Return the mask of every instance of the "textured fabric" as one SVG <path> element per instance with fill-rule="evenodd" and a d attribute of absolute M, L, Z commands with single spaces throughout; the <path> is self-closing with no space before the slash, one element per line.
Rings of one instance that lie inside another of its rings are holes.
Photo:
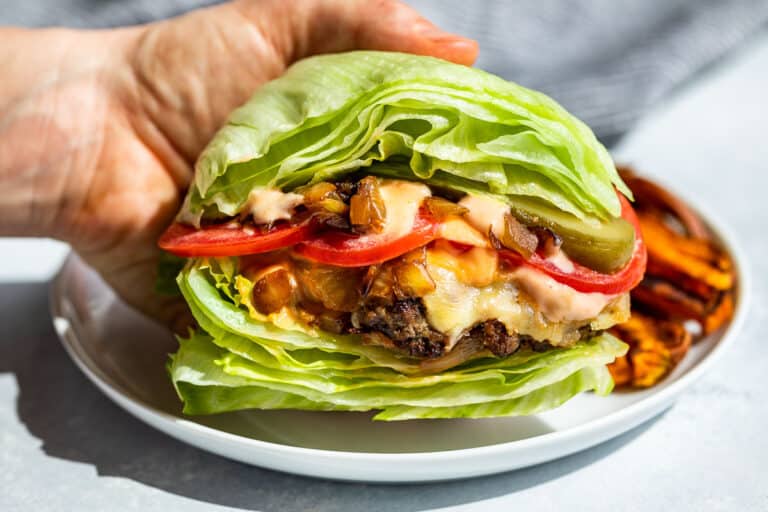
<path fill-rule="evenodd" d="M 676 86 L 741 42 L 768 22 L 768 0 L 491 0 L 476 2 L 464 0 L 412 0 L 411 4 L 441 26 L 479 39 L 481 51 L 478 66 L 525 85 L 548 93 L 592 127 L 602 139 L 612 141 L 625 132 L 642 113 Z"/>
<path fill-rule="evenodd" d="M 481 50 L 478 66 L 527 86 L 545 91 L 590 125 L 604 141 L 613 141 L 624 132 L 652 105 L 679 84 L 741 42 L 768 22 L 768 0 L 483 0 L 410 0 L 411 4 L 443 28 L 475 38 L 480 42 Z M 169 16 L 203 5 L 215 3 L 210 0 L 0 0 L 0 23 L 32 26 L 63 25 L 79 27 L 105 27 L 144 22 Z"/>
<path fill-rule="evenodd" d="M 36 27 L 49 26 L 64 26 L 82 28 L 103 28 L 143 23 L 173 16 L 195 8 L 217 3 L 217 0 L 0 0 L 0 24 Z"/>

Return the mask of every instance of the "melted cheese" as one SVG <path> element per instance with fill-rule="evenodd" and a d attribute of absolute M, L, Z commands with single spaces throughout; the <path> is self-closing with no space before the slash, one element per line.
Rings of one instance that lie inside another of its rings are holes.
<path fill-rule="evenodd" d="M 383 180 L 379 188 L 379 192 L 386 208 L 386 216 L 382 230 L 378 235 L 385 234 L 394 238 L 399 238 L 410 233 L 422 202 L 427 197 L 431 195 L 430 189 L 425 184 L 398 180 Z"/>
<path fill-rule="evenodd" d="M 468 249 L 459 248 L 442 240 L 438 240 L 429 250 L 429 255 L 432 266 L 450 270 L 461 283 L 476 287 L 482 287 L 490 285 L 496 278 L 498 263 L 498 252 L 494 249 L 479 247 L 472 247 Z"/>
<path fill-rule="evenodd" d="M 260 188 L 251 191 L 245 205 L 245 211 L 252 215 L 253 219 L 256 224 L 269 224 L 278 220 L 286 220 L 291 218 L 294 209 L 303 202 L 303 196 L 295 193 L 286 193 L 276 189 Z"/>
<path fill-rule="evenodd" d="M 629 314 L 628 294 L 613 296 L 580 293 L 532 269 L 525 270 L 517 269 L 510 274 L 498 275 L 489 285 L 475 286 L 457 267 L 465 266 L 465 262 L 440 246 L 428 249 L 427 256 L 428 270 L 436 286 L 435 291 L 422 297 L 428 321 L 437 330 L 446 333 L 448 337 L 447 348 L 451 349 L 466 331 L 479 322 L 495 319 L 504 324 L 508 331 L 529 336 L 537 340 L 546 340 L 556 346 L 570 346 L 581 338 L 580 328 L 586 326 L 596 329 L 604 329 L 627 319 Z"/>
<path fill-rule="evenodd" d="M 467 221 L 460 217 L 453 216 L 443 221 L 438 230 L 438 236 L 443 239 L 467 245 L 478 247 L 491 247 L 486 235 L 482 233 L 472 226 Z"/>
<path fill-rule="evenodd" d="M 510 212 L 510 207 L 504 203 L 489 196 L 468 194 L 460 200 L 458 204 L 468 209 L 468 213 L 464 216 L 470 224 L 486 236 L 490 228 L 496 236 L 501 236 L 505 225 L 505 215 Z"/>
<path fill-rule="evenodd" d="M 430 266 L 429 271 L 436 286 L 435 291 L 422 297 L 429 323 L 437 330 L 448 335 L 447 349 L 451 349 L 464 332 L 476 323 L 491 319 L 497 319 L 508 325 L 519 326 L 526 315 L 518 299 L 518 291 L 511 282 L 503 282 L 480 288 L 462 283 L 451 270 L 437 266 Z"/>

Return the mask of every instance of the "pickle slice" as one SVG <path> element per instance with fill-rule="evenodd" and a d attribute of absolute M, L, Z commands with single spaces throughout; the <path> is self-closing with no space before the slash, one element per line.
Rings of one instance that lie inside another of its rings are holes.
<path fill-rule="evenodd" d="M 594 219 L 585 221 L 534 198 L 515 196 L 510 198 L 512 214 L 522 223 L 530 227 L 546 227 L 562 238 L 562 249 L 571 259 L 591 269 L 605 273 L 611 273 L 620 269 L 628 262 L 632 255 L 635 243 L 635 234 L 633 225 L 621 217 L 605 221 Z"/>

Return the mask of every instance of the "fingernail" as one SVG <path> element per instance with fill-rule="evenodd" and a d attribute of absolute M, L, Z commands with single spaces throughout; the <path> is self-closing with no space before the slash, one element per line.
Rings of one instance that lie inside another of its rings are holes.
<path fill-rule="evenodd" d="M 448 45 L 473 45 L 474 41 L 457 35 L 443 32 L 444 33 L 437 33 L 433 36 L 427 36 L 430 40 L 436 43 Z"/>
<path fill-rule="evenodd" d="M 430 39 L 438 38 L 447 36 L 451 34 L 441 29 L 432 23 L 425 19 L 421 19 L 415 23 L 414 27 L 414 31 L 420 35 Z"/>
<path fill-rule="evenodd" d="M 448 32 L 441 29 L 427 21 L 418 23 L 416 32 L 420 35 L 434 42 L 442 44 L 475 44 L 472 40 L 453 33 Z"/>
<path fill-rule="evenodd" d="M 428 53 L 433 53 L 449 60 L 466 64 L 472 64 L 477 57 L 478 49 L 478 45 L 476 41 L 465 37 L 442 30 L 427 20 L 425 19 L 417 22 L 415 26 L 415 32 L 420 36 L 428 40 L 433 46 Z"/>
<path fill-rule="evenodd" d="M 479 49 L 476 41 L 469 39 L 456 37 L 444 38 L 437 40 L 433 40 L 433 51 L 436 56 L 461 64 L 468 65 L 472 65 L 477 59 Z"/>

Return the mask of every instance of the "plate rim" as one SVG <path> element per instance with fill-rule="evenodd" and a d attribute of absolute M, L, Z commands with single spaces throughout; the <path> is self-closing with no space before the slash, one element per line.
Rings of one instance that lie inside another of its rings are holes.
<path fill-rule="evenodd" d="M 296 446 L 251 438 L 220 430 L 162 410 L 146 403 L 115 383 L 101 371 L 76 340 L 76 335 L 60 306 L 60 297 L 65 297 L 64 284 L 70 267 L 76 264 L 79 258 L 75 252 L 69 254 L 54 278 L 49 291 L 49 307 L 54 328 L 65 350 L 76 365 L 100 390 L 132 415 L 171 436 L 193 445 L 184 438 L 159 427 L 131 409 L 140 410 L 169 425 L 190 430 L 196 434 L 213 438 L 217 442 L 247 444 L 251 448 L 274 452 L 356 462 L 443 462 L 492 454 L 499 455 L 507 451 L 535 449 L 543 445 L 569 443 L 577 448 L 562 451 L 560 456 L 544 459 L 550 460 L 582 450 L 609 440 L 649 419 L 668 407 L 680 393 L 705 374 L 736 340 L 744 325 L 751 302 L 751 273 L 749 261 L 729 224 L 714 216 L 696 200 L 681 194 L 653 175 L 654 180 L 680 197 L 701 215 L 713 234 L 733 257 L 737 288 L 735 296 L 736 310 L 732 321 L 723 328 L 721 338 L 699 362 L 664 388 L 616 411 L 565 430 L 549 432 L 528 438 L 476 447 L 420 452 L 372 452 L 337 450 Z M 576 441 L 594 431 L 606 431 L 611 433 L 594 441 L 580 444 Z M 403 481 L 395 479 L 369 479 L 365 481 Z M 319 476 L 314 473 L 294 470 L 290 472 Z M 210 451 L 221 452 L 196 444 L 198 448 Z M 487 474 L 494 471 L 481 471 L 476 474 Z"/>

